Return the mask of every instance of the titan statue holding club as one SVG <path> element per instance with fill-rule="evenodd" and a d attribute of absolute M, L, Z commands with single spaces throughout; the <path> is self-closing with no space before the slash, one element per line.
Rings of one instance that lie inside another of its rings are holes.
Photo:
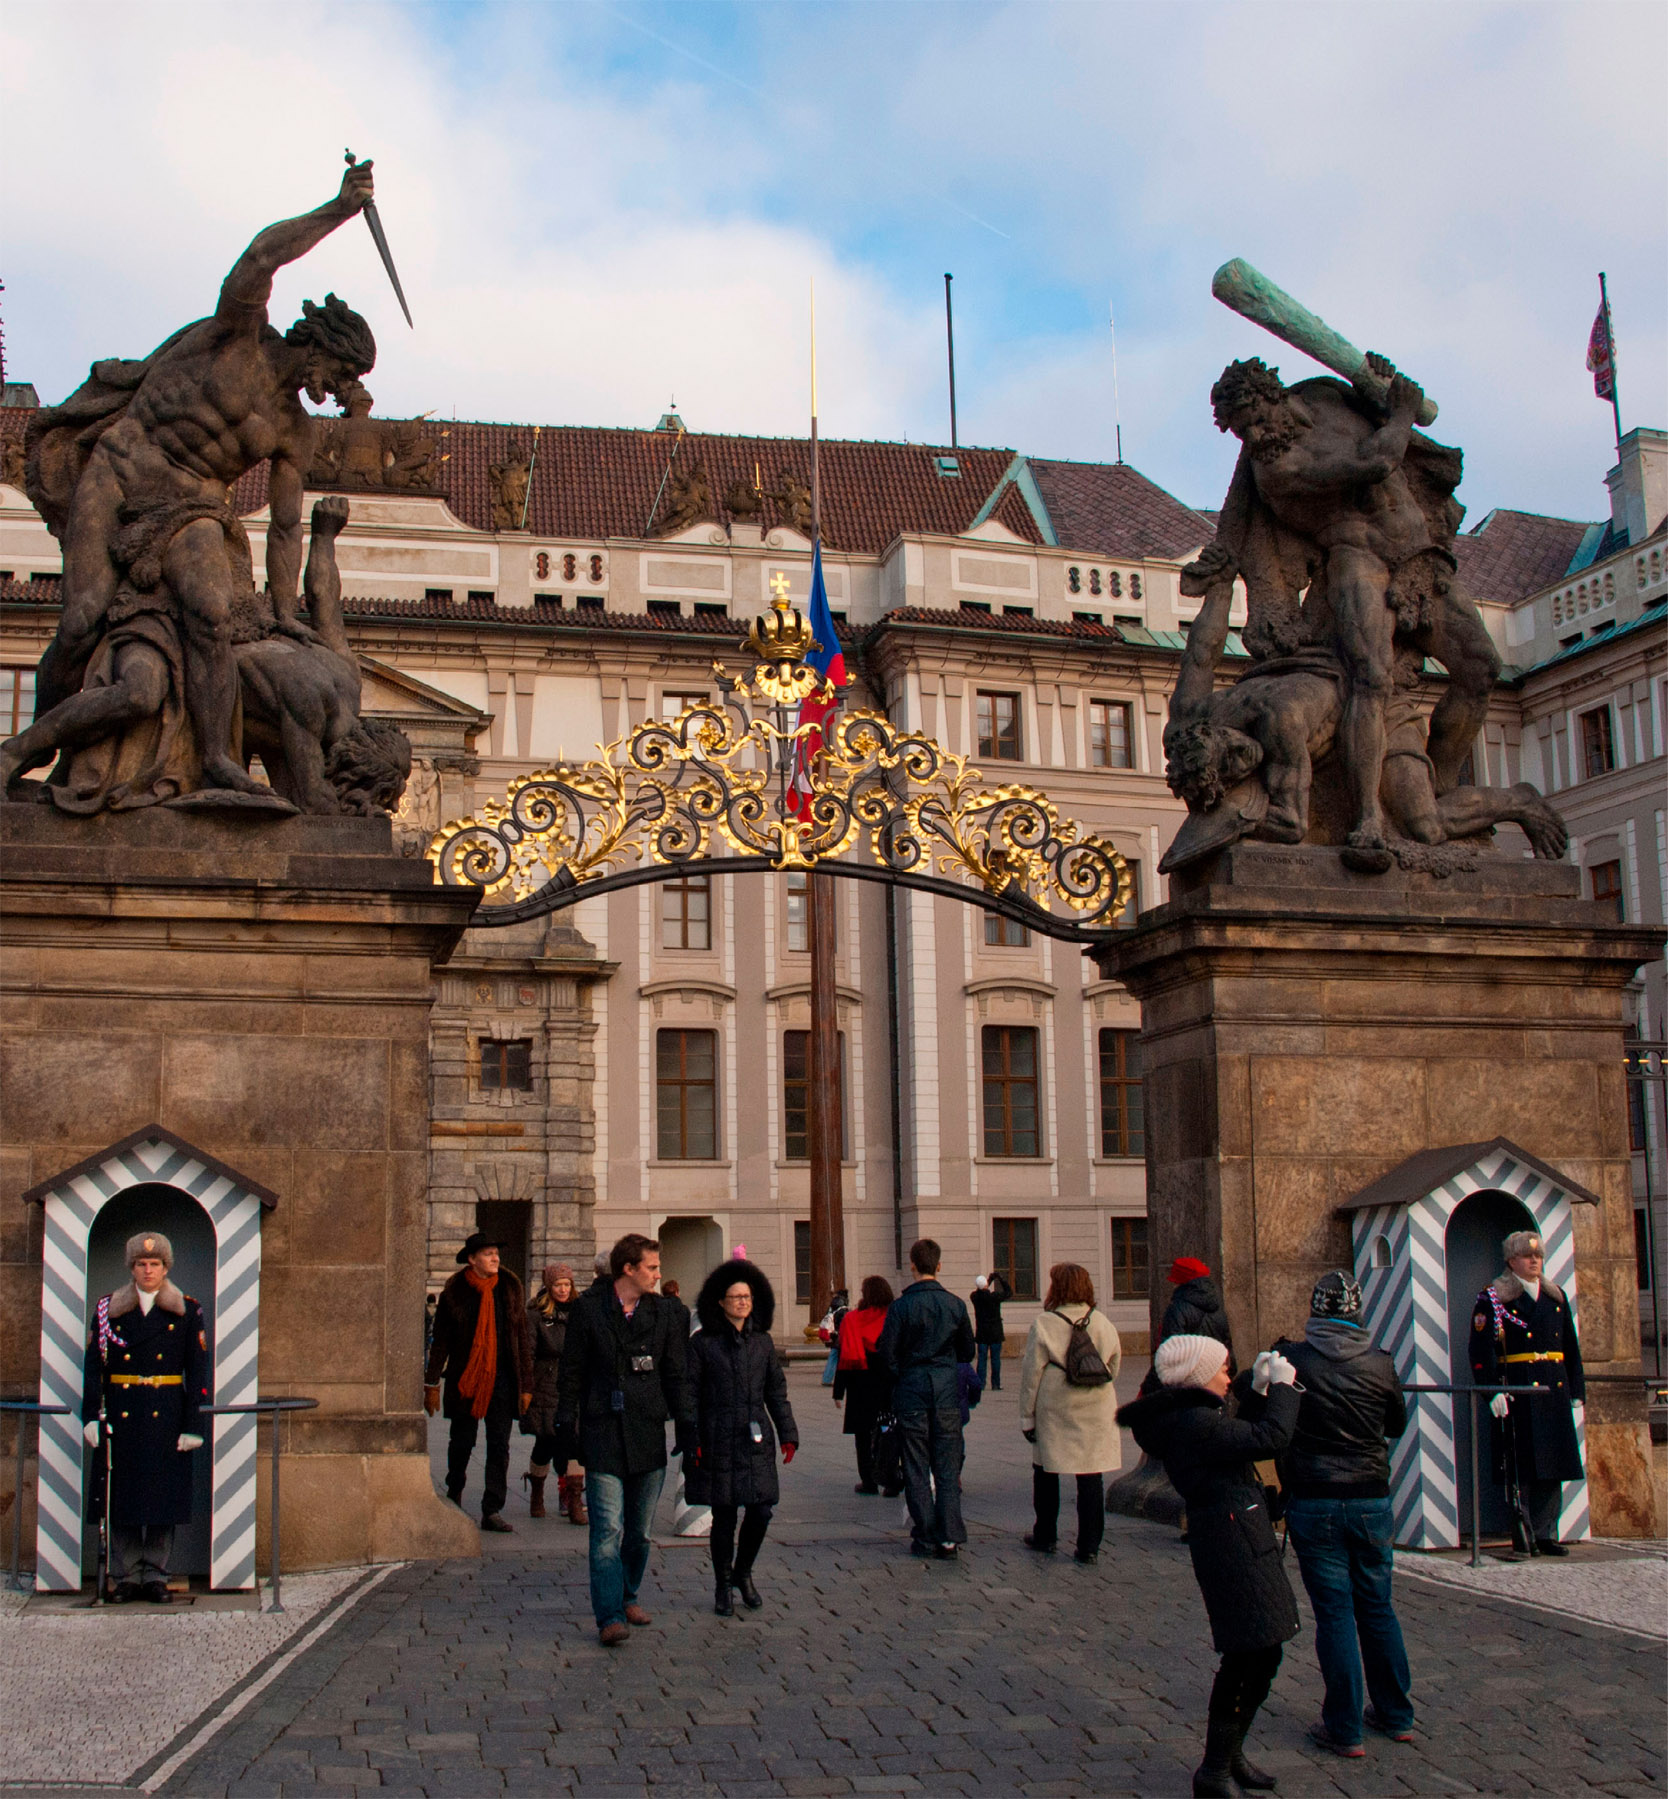
<path fill-rule="evenodd" d="M 1288 386 L 1257 357 L 1231 363 L 1210 392 L 1215 421 L 1243 444 L 1212 543 L 1183 571 L 1182 591 L 1207 600 L 1189 636 L 1190 677 L 1177 683 L 1165 737 L 1169 782 L 1191 813 L 1160 866 L 1169 873 L 1248 835 L 1282 842 L 1341 841 L 1345 863 L 1360 872 L 1383 872 L 1410 847 L 1475 840 L 1506 820 L 1522 824 L 1537 855 L 1562 856 L 1567 838 L 1561 822 L 1532 787 L 1477 790 L 1460 780 L 1483 723 L 1500 660 L 1477 608 L 1458 578 L 1454 541 L 1464 510 L 1455 498 L 1463 457 L 1413 429 L 1437 415 L 1421 388 L 1380 355 L 1363 355 L 1248 265 L 1234 260 L 1218 271 L 1212 289 L 1220 300 L 1347 377 L 1313 377 Z M 1226 691 L 1215 688 L 1216 665 L 1227 635 L 1227 593 L 1237 577 L 1246 585 L 1247 621 L 1241 637 L 1252 664 Z M 1310 816 L 1310 765 L 1331 756 L 1335 771 L 1333 820 Z M 1442 664 L 1447 683 L 1426 717 L 1421 698 L 1427 656 Z"/>
<path fill-rule="evenodd" d="M 317 638 L 300 616 L 303 486 L 314 451 L 317 424 L 300 402 L 350 394 L 375 363 L 376 345 L 367 322 L 332 293 L 281 335 L 266 317 L 275 274 L 361 212 L 373 217 L 371 163 L 350 163 L 335 197 L 311 213 L 269 226 L 257 235 L 227 275 L 213 315 L 182 328 L 144 359 L 95 362 L 88 380 L 61 406 L 44 409 L 29 428 L 26 483 L 30 497 L 63 547 L 62 612 L 56 635 L 38 666 L 37 719 L 53 719 L 51 748 L 72 749 L 127 727 L 144 705 L 95 656 L 114 630 L 143 631 L 172 647 L 196 754 L 190 786 L 257 802 L 272 795 L 241 765 L 233 736 L 240 685 L 234 648 L 239 610 L 256 604 L 248 538 L 233 507 L 231 488 L 252 467 L 268 462 L 270 511 L 265 569 L 277 633 L 307 645 Z M 51 752 L 15 739 L 0 751 L 0 783 L 48 760 Z"/>

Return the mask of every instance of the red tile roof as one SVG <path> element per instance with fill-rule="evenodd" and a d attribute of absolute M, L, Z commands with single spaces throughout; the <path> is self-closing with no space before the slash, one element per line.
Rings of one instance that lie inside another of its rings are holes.
<path fill-rule="evenodd" d="M 1562 577 L 1590 527 L 1589 523 L 1501 509 L 1491 512 L 1474 531 L 1456 538 L 1455 550 L 1462 582 L 1476 598 L 1512 604 Z"/>
<path fill-rule="evenodd" d="M 724 498 L 734 484 L 759 482 L 766 494 L 757 520 L 767 530 L 788 521 L 770 491 L 781 487 L 783 471 L 808 487 L 810 476 L 810 440 L 646 431 L 558 426 L 541 429 L 527 515 L 530 535 L 582 540 L 655 536 L 669 506 L 656 503 L 669 463 L 677 474 L 701 467 L 713 499 L 715 523 L 731 518 Z M 823 535 L 830 548 L 877 555 L 902 532 L 963 533 L 1013 459 L 1009 450 L 825 439 L 819 449 Z M 532 454 L 533 427 L 487 423 L 431 421 L 428 430 L 445 436 L 441 489 L 454 513 L 476 529 L 491 530 L 491 466 L 515 451 Z M 241 479 L 234 494 L 239 513 L 252 512 L 266 501 L 264 464 Z M 1041 543 L 1041 534 L 1027 513 L 1011 525 L 1026 541 Z M 959 478 L 938 474 L 935 459 L 953 455 L 960 466 Z"/>
<path fill-rule="evenodd" d="M 1148 557 L 1173 558 L 1197 549 L 1210 540 L 1215 531 L 1210 519 L 1188 507 L 1127 464 L 1092 464 L 1031 459 L 1030 464 L 1061 545 L 1082 554 L 1139 559 Z"/>

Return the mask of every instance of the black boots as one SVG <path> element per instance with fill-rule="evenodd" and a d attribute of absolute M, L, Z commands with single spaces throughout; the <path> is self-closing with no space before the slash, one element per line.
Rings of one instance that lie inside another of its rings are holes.
<path fill-rule="evenodd" d="M 759 1609 L 764 1603 L 752 1580 L 750 1570 L 738 1567 L 734 1572 L 731 1583 L 735 1590 L 740 1594 L 744 1604 L 751 1610 Z"/>
<path fill-rule="evenodd" d="M 1251 1764 L 1243 1754 L 1242 1739 L 1235 1746 L 1230 1758 L 1229 1768 L 1233 1778 L 1240 1788 L 1249 1791 L 1274 1791 L 1277 1786 L 1276 1778 Z"/>
<path fill-rule="evenodd" d="M 1235 1799 L 1231 1762 L 1240 1745 L 1237 1721 L 1231 1716 L 1212 1716 L 1208 1724 L 1204 1759 L 1193 1775 L 1192 1790 L 1195 1799 Z"/>

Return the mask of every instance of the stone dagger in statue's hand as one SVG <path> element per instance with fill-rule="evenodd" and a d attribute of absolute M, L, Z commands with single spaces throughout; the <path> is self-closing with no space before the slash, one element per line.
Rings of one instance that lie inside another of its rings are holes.
<path fill-rule="evenodd" d="M 363 214 L 409 327 L 415 327 L 388 245 L 374 200 L 366 198 L 362 207 Z M 357 164 L 350 149 L 344 151 L 346 161 L 350 168 L 360 168 L 369 171 L 373 165 L 369 159 Z"/>

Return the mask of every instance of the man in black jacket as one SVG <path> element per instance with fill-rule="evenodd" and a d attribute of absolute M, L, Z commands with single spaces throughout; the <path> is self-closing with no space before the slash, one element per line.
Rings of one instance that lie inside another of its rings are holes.
<path fill-rule="evenodd" d="M 558 1425 L 577 1429 L 590 1523 L 590 1593 L 600 1641 L 609 1648 L 629 1640 L 629 1627 L 653 1622 L 636 1600 L 648 1563 L 652 1523 L 667 1467 L 665 1423 L 675 1422 L 678 1454 L 695 1445 L 695 1415 L 686 1377 L 687 1318 L 654 1292 L 660 1273 L 659 1247 L 655 1240 L 633 1233 L 618 1240 L 610 1255 L 611 1281 L 600 1280 L 575 1303 L 568 1327 L 559 1377 Z"/>
<path fill-rule="evenodd" d="M 1005 1335 L 1002 1310 L 1003 1302 L 1014 1297 L 1011 1286 L 1001 1271 L 992 1271 L 989 1275 L 979 1277 L 971 1296 L 977 1351 L 977 1373 L 982 1383 L 988 1377 L 990 1391 L 1001 1391 L 1001 1358 Z"/>
<path fill-rule="evenodd" d="M 468 1467 L 483 1423 L 486 1445 L 481 1525 L 483 1531 L 508 1533 L 513 1529 L 501 1516 L 507 1493 L 509 1448 L 513 1425 L 530 1406 L 533 1381 L 533 1340 L 523 1287 L 513 1272 L 501 1266 L 501 1245 L 478 1231 L 471 1234 L 455 1257 L 460 1268 L 441 1291 L 425 1371 L 425 1408 L 431 1417 L 443 1407 L 450 1424 L 446 1497 L 461 1507 Z"/>
<path fill-rule="evenodd" d="M 1361 1757 L 1363 1721 L 1398 1741 L 1409 1740 L 1414 1720 L 1407 1655 L 1392 1599 L 1393 1535 L 1387 1438 L 1400 1436 L 1408 1424 L 1405 1400 L 1392 1358 L 1374 1345 L 1362 1322 L 1362 1288 L 1348 1274 L 1336 1270 L 1322 1277 L 1313 1290 L 1305 1341 L 1275 1346 L 1295 1366 L 1302 1397 L 1294 1436 L 1280 1463 L 1289 1532 L 1316 1618 L 1316 1648 L 1326 1689 L 1321 1721 L 1310 1733 L 1316 1743 L 1348 1758 Z M 1263 1378 L 1264 1357 L 1258 1357 L 1252 1384 Z M 1363 1662 L 1370 1705 L 1363 1709 Z"/>
<path fill-rule="evenodd" d="M 893 1404 L 900 1428 L 906 1501 L 912 1524 L 911 1553 L 953 1560 L 966 1536 L 961 1511 L 960 1477 L 964 1454 L 957 1366 L 975 1360 L 974 1333 L 965 1303 L 944 1289 L 937 1277 L 942 1255 L 938 1243 L 924 1238 L 910 1247 L 910 1262 L 917 1279 L 892 1302 L 870 1364 L 883 1368 L 893 1384 Z"/>

